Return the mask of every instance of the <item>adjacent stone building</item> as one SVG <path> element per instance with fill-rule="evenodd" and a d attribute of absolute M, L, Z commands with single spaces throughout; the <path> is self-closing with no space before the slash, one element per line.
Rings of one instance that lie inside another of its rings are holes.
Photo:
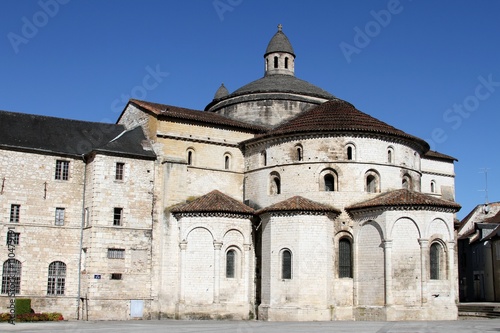
<path fill-rule="evenodd" d="M 222 85 L 204 111 L 130 99 L 115 125 L 84 122 L 0 111 L 1 234 L 6 236 L 10 227 L 15 229 L 16 262 L 8 261 L 7 241 L 0 243 L 3 265 L 2 294 L 13 282 L 20 297 L 30 298 L 36 311 L 61 311 L 68 318 L 98 319 L 163 318 L 221 318 L 275 320 L 401 320 L 456 319 L 457 281 L 453 216 L 461 207 L 454 201 L 454 158 L 434 151 L 424 141 L 361 112 L 351 104 L 295 76 L 295 52 L 280 26 L 264 53 L 265 76 L 231 93 Z M 0 296 L 1 306 L 8 304 L 8 295 Z"/>

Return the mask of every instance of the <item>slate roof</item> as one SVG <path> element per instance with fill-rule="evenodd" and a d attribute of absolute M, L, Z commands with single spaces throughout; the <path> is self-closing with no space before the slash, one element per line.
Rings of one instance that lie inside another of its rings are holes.
<path fill-rule="evenodd" d="M 271 53 L 280 52 L 284 52 L 289 53 L 295 56 L 293 48 L 289 40 L 285 34 L 280 30 L 279 29 L 276 33 L 271 39 L 266 49 L 266 51 L 264 57 Z"/>
<path fill-rule="evenodd" d="M 215 94 L 214 99 L 219 99 L 227 96 L 228 94 L 229 96 L 229 91 L 227 89 L 224 85 L 223 82 L 220 87 L 218 89 Z"/>
<path fill-rule="evenodd" d="M 155 159 L 154 151 L 143 149 L 142 142 L 146 139 L 140 127 L 126 132 L 125 127 L 121 125 L 74 120 L 29 114 L 0 111 L 0 146 L 5 148 L 14 149 L 33 150 L 42 152 L 78 156 L 97 151 Z"/>
<path fill-rule="evenodd" d="M 256 212 L 250 207 L 245 205 L 239 201 L 228 196 L 229 195 L 224 194 L 217 190 L 213 190 L 207 194 L 185 204 L 178 205 L 171 209 L 171 212 L 175 214 L 190 213 L 228 213 L 252 215 Z"/>
<path fill-rule="evenodd" d="M 258 216 L 265 213 L 274 212 L 294 212 L 298 211 L 305 212 L 319 212 L 326 213 L 330 212 L 340 214 L 340 210 L 330 206 L 318 203 L 300 196 L 295 196 L 290 198 L 259 210 L 256 212 Z"/>
<path fill-rule="evenodd" d="M 484 219 L 485 220 L 481 222 L 483 223 L 490 223 L 494 224 L 496 223 L 500 223 L 500 212 L 499 210 L 496 214 L 488 218 Z"/>
<path fill-rule="evenodd" d="M 456 161 L 458 161 L 459 160 L 453 157 L 436 151 L 430 150 L 426 152 L 423 157 L 426 158 L 443 160 Z"/>
<path fill-rule="evenodd" d="M 454 212 L 459 211 L 461 207 L 458 203 L 441 199 L 418 192 L 412 191 L 405 189 L 400 189 L 381 194 L 374 198 L 369 200 L 354 204 L 346 208 L 347 211 L 353 211 L 361 209 L 380 208 L 384 209 L 393 208 L 404 210 L 408 210 L 431 207 L 445 209 Z"/>
<path fill-rule="evenodd" d="M 248 130 L 260 133 L 266 131 L 265 127 L 250 124 L 231 119 L 212 112 L 207 112 L 162 104 L 133 99 L 128 102 L 136 106 L 147 110 L 158 116 L 162 116 L 185 120 L 189 120 L 194 121 L 212 124 L 226 126 Z"/>
<path fill-rule="evenodd" d="M 339 99 L 335 99 L 324 103 L 299 114 L 299 115 L 274 129 L 258 137 L 261 138 L 291 134 L 321 132 L 355 132 L 381 134 L 402 138 L 412 141 L 418 142 L 425 150 L 429 149 L 429 145 L 423 140 L 411 135 L 356 109 L 353 105 L 345 101 Z"/>

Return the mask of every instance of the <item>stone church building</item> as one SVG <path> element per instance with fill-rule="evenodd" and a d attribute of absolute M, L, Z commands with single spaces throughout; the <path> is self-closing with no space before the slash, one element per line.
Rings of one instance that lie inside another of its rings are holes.
<path fill-rule="evenodd" d="M 2 280 L 0 306 L 5 309 L 13 297 L 30 298 L 35 312 L 59 311 L 68 319 L 190 318 L 284 320 L 440 320 L 457 318 L 457 276 L 455 251 L 454 214 L 461 208 L 454 200 L 454 158 L 434 151 L 422 140 L 376 119 L 326 91 L 295 76 L 295 51 L 280 26 L 264 53 L 265 75 L 231 93 L 222 85 L 203 111 L 131 99 L 114 125 L 0 111 L 0 253 Z"/>

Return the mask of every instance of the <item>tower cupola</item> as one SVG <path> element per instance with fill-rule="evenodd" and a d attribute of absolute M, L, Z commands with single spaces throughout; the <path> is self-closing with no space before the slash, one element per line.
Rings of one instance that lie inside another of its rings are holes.
<path fill-rule="evenodd" d="M 268 45 L 264 55 L 265 61 L 265 75 L 282 74 L 294 76 L 294 62 L 295 56 L 292 45 L 286 35 L 283 33 L 281 24 L 278 25 L 278 30 L 274 36 L 273 36 Z"/>

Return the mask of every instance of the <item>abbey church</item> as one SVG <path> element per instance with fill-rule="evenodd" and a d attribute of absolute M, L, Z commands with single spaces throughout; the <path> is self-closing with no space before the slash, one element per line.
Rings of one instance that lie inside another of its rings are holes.
<path fill-rule="evenodd" d="M 448 320 L 457 318 L 457 279 L 454 218 L 460 207 L 455 201 L 455 158 L 432 150 L 425 141 L 374 118 L 328 92 L 295 76 L 295 51 L 280 25 L 264 51 L 264 76 L 230 93 L 222 84 L 203 111 L 140 100 L 130 100 L 114 125 L 0 111 L 0 260 L 3 266 L 0 305 L 5 310 L 12 298 L 29 298 L 35 312 L 61 312 L 66 319 L 97 320 L 158 319 L 255 319 L 273 321 L 386 320 Z"/>

